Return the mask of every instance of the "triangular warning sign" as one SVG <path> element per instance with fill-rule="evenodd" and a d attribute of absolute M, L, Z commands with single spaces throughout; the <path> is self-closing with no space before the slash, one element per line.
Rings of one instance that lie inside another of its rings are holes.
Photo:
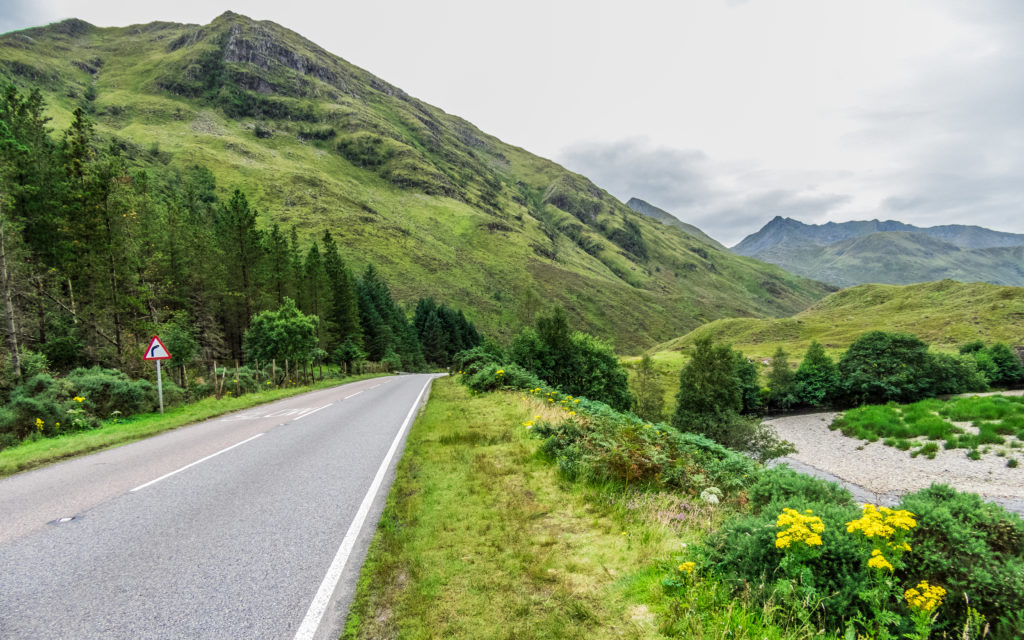
<path fill-rule="evenodd" d="M 161 341 L 158 336 L 154 335 L 151 340 L 144 356 L 144 360 L 163 360 L 172 359 L 171 355 Z"/>

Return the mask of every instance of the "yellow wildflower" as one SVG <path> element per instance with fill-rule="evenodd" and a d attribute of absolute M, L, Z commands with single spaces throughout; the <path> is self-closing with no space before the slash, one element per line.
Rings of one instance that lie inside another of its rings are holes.
<path fill-rule="evenodd" d="M 577 414 L 576 413 L 575 411 L 569 411 L 568 414 L 569 416 L 573 416 Z"/>
<path fill-rule="evenodd" d="M 555 401 L 551 398 L 548 398 L 548 402 L 552 403 Z"/>
<path fill-rule="evenodd" d="M 87 398 L 79 396 L 75 396 L 73 399 L 74 401 L 80 403 L 82 402 Z"/>
<path fill-rule="evenodd" d="M 776 534 L 776 547 L 782 549 L 788 549 L 794 542 L 803 543 L 809 546 L 819 546 L 823 544 L 820 534 L 824 532 L 825 528 L 823 521 L 818 517 L 809 513 L 802 514 L 791 508 L 784 508 L 782 513 L 778 516 L 776 525 L 778 528 L 787 527 Z"/>
<path fill-rule="evenodd" d="M 930 612 L 940 606 L 946 593 L 945 589 L 937 585 L 933 586 L 926 581 L 921 581 L 916 588 L 907 589 L 904 595 L 909 607 L 914 610 L 924 612 Z"/>
<path fill-rule="evenodd" d="M 39 418 L 38 417 L 35 421 L 36 427 L 41 429 L 44 425 L 45 424 L 43 420 Z"/>
<path fill-rule="evenodd" d="M 684 572 L 688 574 L 693 572 L 695 568 L 695 562 L 691 561 L 687 561 L 679 565 L 679 571 Z"/>
<path fill-rule="evenodd" d="M 859 530 L 866 538 L 879 538 L 888 539 L 898 530 L 908 531 L 917 526 L 913 513 L 905 510 L 895 510 L 884 507 L 879 508 L 871 504 L 864 504 L 863 509 L 863 516 L 847 523 L 847 532 L 852 533 Z"/>
<path fill-rule="evenodd" d="M 869 567 L 881 570 L 886 569 L 893 573 L 894 570 L 893 565 L 889 563 L 879 549 L 874 549 L 871 554 L 871 557 L 867 563 Z"/>

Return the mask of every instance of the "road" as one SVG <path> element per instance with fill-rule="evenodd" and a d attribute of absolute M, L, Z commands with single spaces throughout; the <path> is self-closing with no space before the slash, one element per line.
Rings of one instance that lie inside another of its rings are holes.
<path fill-rule="evenodd" d="M 374 531 L 408 427 L 427 394 L 431 375 L 405 375 L 362 381 L 294 397 L 172 431 L 150 439 L 0 480 L 0 638 L 214 638 L 221 639 L 338 637 L 365 552 Z"/>

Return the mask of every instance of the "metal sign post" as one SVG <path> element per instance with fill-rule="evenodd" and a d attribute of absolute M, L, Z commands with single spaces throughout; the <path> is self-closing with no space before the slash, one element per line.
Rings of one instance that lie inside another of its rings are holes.
<path fill-rule="evenodd" d="M 173 358 L 157 335 L 153 335 L 144 356 L 144 360 L 152 360 L 156 362 L 156 366 L 158 393 L 160 412 L 164 413 L 164 406 L 162 392 L 162 384 L 161 361 Z"/>

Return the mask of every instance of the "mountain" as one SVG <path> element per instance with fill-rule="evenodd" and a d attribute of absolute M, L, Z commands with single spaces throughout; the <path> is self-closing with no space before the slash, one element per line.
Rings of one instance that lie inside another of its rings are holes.
<path fill-rule="evenodd" d="M 781 345 L 791 356 L 800 357 L 812 340 L 817 340 L 835 354 L 843 350 L 865 331 L 880 330 L 909 333 L 940 349 L 952 351 L 964 343 L 979 339 L 988 342 L 1000 341 L 1019 346 L 1024 332 L 1024 288 L 946 280 L 911 285 L 868 284 L 845 289 L 830 295 L 790 318 L 772 319 L 741 318 L 716 320 L 688 334 L 654 347 L 650 352 L 661 354 L 661 359 L 672 359 L 672 354 L 685 350 L 699 335 L 711 335 L 714 340 L 729 342 L 749 356 L 768 357 Z"/>
<path fill-rule="evenodd" d="M 293 227 L 306 242 L 329 230 L 337 240 L 345 260 L 357 270 L 374 263 L 400 301 L 410 304 L 423 295 L 465 310 L 485 333 L 508 337 L 547 305 L 563 305 L 576 326 L 613 339 L 620 351 L 638 350 L 721 316 L 788 316 L 830 292 L 829 287 L 725 250 L 701 237 L 637 214 L 583 176 L 484 133 L 470 123 L 423 102 L 281 26 L 228 12 L 204 26 L 159 22 L 120 28 L 99 28 L 77 19 L 0 35 L 0 82 L 11 82 L 24 91 L 40 88 L 57 135 L 72 122 L 74 109 L 82 107 L 94 122 L 97 134 L 118 148 L 133 166 L 158 174 L 200 165 L 211 170 L 222 198 L 239 187 L 259 212 L 259 225 Z"/>
<path fill-rule="evenodd" d="M 757 232 L 745 238 L 731 249 L 736 253 L 776 264 L 793 273 L 815 278 L 842 287 L 865 283 L 906 284 L 951 279 L 967 282 L 980 281 L 1013 286 L 1024 286 L 1024 234 L 1004 233 L 976 226 L 950 225 L 923 228 L 894 221 L 859 221 L 810 225 L 788 218 L 776 217 Z"/>
<path fill-rule="evenodd" d="M 639 198 L 633 197 L 625 204 L 634 211 L 655 219 L 666 225 L 677 227 L 686 233 L 699 239 L 721 250 L 726 250 L 725 247 L 698 228 L 682 221 L 672 214 L 657 207 Z"/>

